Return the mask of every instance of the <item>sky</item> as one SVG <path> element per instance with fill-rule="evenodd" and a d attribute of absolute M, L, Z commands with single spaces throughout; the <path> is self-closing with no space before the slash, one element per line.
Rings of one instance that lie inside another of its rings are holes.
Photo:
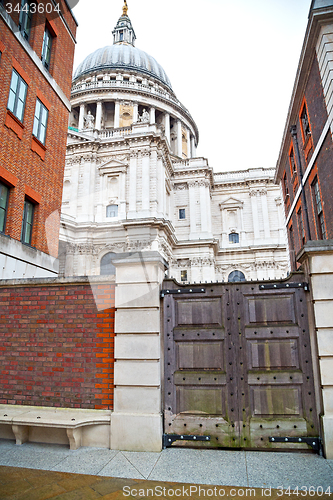
<path fill-rule="evenodd" d="M 190 112 L 199 130 L 199 143 L 196 155 L 208 158 L 209 165 L 217 172 L 240 170 L 251 168 L 275 168 L 277 161 L 292 91 L 306 28 L 311 0 L 173 0 L 127 0 L 129 16 L 137 37 L 135 45 L 155 58 L 167 73 L 176 96 Z M 123 0 L 79 0 L 73 11 L 78 23 L 74 69 L 88 55 L 97 49 L 112 44 L 112 32 L 122 12 Z"/>

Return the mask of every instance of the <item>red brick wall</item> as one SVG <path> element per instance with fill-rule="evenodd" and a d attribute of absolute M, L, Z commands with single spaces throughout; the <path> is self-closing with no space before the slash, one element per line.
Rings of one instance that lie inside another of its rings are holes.
<path fill-rule="evenodd" d="M 0 181 L 9 183 L 10 187 L 9 204 L 5 234 L 20 241 L 23 214 L 24 200 L 29 188 L 34 190 L 40 198 L 36 205 L 31 246 L 56 257 L 58 253 L 59 217 L 61 207 L 63 176 L 65 160 L 68 120 L 68 110 L 49 83 L 0 16 L 0 47 L 2 53 L 0 63 L 0 132 L 1 136 L 0 149 Z M 57 33 L 52 49 L 50 73 L 69 100 L 74 50 L 74 42 L 59 15 L 48 18 Z M 16 122 L 7 110 L 8 97 L 13 66 L 18 71 L 28 84 L 26 103 L 22 124 Z M 35 108 L 37 95 L 49 110 L 45 147 L 38 146 L 32 135 Z M 38 15 L 38 22 L 34 21 L 29 43 L 40 60 L 46 16 Z M 62 1 L 64 15 L 75 36 L 76 26 L 65 5 Z M 12 173 L 18 180 L 16 186 L 11 186 L 8 177 Z"/>
<path fill-rule="evenodd" d="M 51 284 L 46 280 L 35 280 L 37 284 L 26 286 L 0 286 L 0 403 L 58 407 L 67 407 L 93 409 L 113 409 L 114 332 L 114 299 L 115 287 L 114 283 L 95 283 L 90 286 L 89 282 L 81 279 L 74 283 L 67 280 L 59 280 Z"/>

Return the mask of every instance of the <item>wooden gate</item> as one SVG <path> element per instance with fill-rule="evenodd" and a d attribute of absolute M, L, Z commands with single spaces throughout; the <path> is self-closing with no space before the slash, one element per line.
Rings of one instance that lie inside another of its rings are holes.
<path fill-rule="evenodd" d="M 165 434 L 211 436 L 210 442 L 185 441 L 181 444 L 212 447 L 308 449 L 305 443 L 296 444 L 269 442 L 269 437 L 302 437 L 319 436 L 318 417 L 316 410 L 307 310 L 306 289 L 302 275 L 293 275 L 287 281 L 254 283 L 250 282 L 178 286 L 173 280 L 164 280 L 163 287 L 165 372 L 164 394 L 164 416 Z"/>

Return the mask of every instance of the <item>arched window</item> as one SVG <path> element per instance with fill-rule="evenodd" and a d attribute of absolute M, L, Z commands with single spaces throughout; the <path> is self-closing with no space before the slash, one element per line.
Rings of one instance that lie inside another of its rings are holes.
<path fill-rule="evenodd" d="M 113 218 L 118 216 L 118 205 L 110 205 L 106 207 L 106 217 L 110 217 Z"/>
<path fill-rule="evenodd" d="M 239 234 L 237 233 L 230 233 L 229 236 L 229 242 L 234 244 L 235 243 L 239 243 Z"/>
<path fill-rule="evenodd" d="M 238 270 L 235 270 L 231 272 L 228 277 L 228 282 L 236 282 L 245 281 L 245 276 L 242 272 Z"/>
<path fill-rule="evenodd" d="M 115 267 L 112 263 L 112 259 L 114 258 L 116 254 L 112 252 L 109 252 L 102 257 L 100 265 L 100 275 L 114 275 L 115 273 Z"/>

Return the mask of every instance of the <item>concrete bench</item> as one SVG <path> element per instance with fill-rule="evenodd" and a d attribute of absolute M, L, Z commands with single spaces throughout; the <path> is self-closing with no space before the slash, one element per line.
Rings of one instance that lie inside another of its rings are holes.
<path fill-rule="evenodd" d="M 110 447 L 110 436 L 111 414 L 111 410 L 91 410 L 27 406 L 0 404 L 0 424 L 9 425 L 16 440 L 16 444 L 20 445 L 27 441 L 32 441 L 35 439 L 29 439 L 32 429 L 37 427 L 47 429 L 49 435 L 46 441 L 39 437 L 38 442 L 60 442 L 58 440 L 52 441 L 52 429 L 62 429 L 66 430 L 71 450 L 75 450 L 82 446 L 97 446 Z"/>

